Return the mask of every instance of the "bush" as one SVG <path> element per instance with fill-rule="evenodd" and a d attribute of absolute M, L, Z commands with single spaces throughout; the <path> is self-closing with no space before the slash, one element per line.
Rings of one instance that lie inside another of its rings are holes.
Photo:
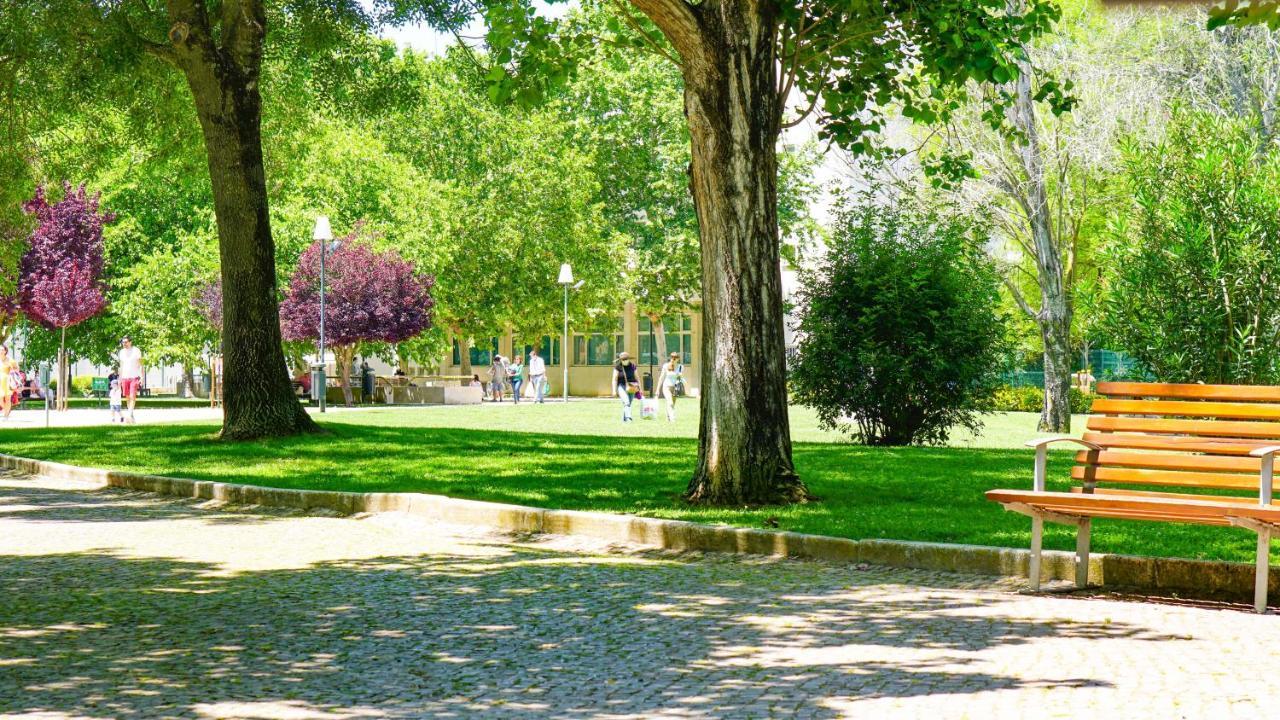
<path fill-rule="evenodd" d="M 78 394 L 84 396 L 88 396 L 92 394 L 92 384 L 93 376 L 89 375 L 82 375 L 78 376 L 74 376 L 71 381 L 72 396 Z"/>
<path fill-rule="evenodd" d="M 1023 386 L 1015 387 L 1006 385 L 996 389 L 992 397 L 991 409 L 995 411 L 1010 412 L 1028 412 L 1041 413 L 1043 406 L 1043 388 L 1031 386 Z M 1092 402 L 1099 396 L 1095 393 L 1087 393 L 1072 386 L 1069 390 L 1069 398 L 1071 414 L 1088 414 L 1091 410 Z"/>
<path fill-rule="evenodd" d="M 1280 381 L 1280 285 L 1272 274 L 1280 263 L 1280 155 L 1273 151 L 1259 158 L 1255 139 L 1238 123 L 1185 113 L 1176 117 L 1166 140 L 1159 144 L 1132 144 L 1124 150 L 1125 176 L 1134 203 L 1116 214 L 1115 237 L 1107 248 L 1105 265 L 1112 270 L 1101 322 L 1111 344 L 1136 358 L 1162 382 L 1273 384 Z"/>
<path fill-rule="evenodd" d="M 839 206 L 829 250 L 817 270 L 801 274 L 802 285 L 797 295 L 799 346 L 791 377 L 797 401 L 815 409 L 823 426 L 847 431 L 861 443 L 885 445 L 945 442 L 952 426 L 980 429 L 980 411 L 989 407 L 991 395 L 999 385 L 1000 356 L 1007 351 L 1005 317 L 999 313 L 999 280 L 995 268 L 980 248 L 986 240 L 978 219 L 953 207 L 909 197 L 887 207 L 869 191 Z"/>

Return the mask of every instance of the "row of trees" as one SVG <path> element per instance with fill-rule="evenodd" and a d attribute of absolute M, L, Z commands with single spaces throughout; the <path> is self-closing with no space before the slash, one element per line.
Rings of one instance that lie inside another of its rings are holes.
<path fill-rule="evenodd" d="M 1003 267 L 1004 291 L 1024 353 L 1041 355 L 1045 379 L 1041 430 L 1062 432 L 1070 429 L 1068 391 L 1075 352 L 1101 342 L 1146 360 L 1152 356 L 1149 345 L 1160 329 L 1120 333 L 1113 319 L 1120 315 L 1134 319 L 1135 303 L 1152 310 L 1152 302 L 1108 293 L 1108 273 L 1132 269 L 1123 249 L 1139 243 L 1134 222 L 1117 229 L 1116 222 L 1142 214 L 1133 202 L 1135 185 L 1159 161 L 1151 154 L 1182 133 L 1186 151 L 1224 152 L 1215 145 L 1251 144 L 1259 159 L 1271 152 L 1280 97 L 1280 42 L 1268 28 L 1227 26 L 1206 32 L 1207 26 L 1248 19 L 1220 8 L 1207 15 L 1199 9 L 1105 8 L 1086 0 L 1065 0 L 1052 32 L 1024 43 L 1022 64 L 1042 69 L 1070 90 L 1071 112 L 1058 113 L 1028 72 L 1006 82 L 1011 101 L 998 109 L 1014 132 L 998 132 L 987 122 L 991 104 L 971 101 L 946 122 L 932 123 L 925 158 L 966 157 L 975 177 L 957 190 L 966 205 L 990 213 L 994 222 L 992 254 Z M 1147 314 L 1148 322 L 1158 323 L 1160 314 Z M 1146 362 L 1157 372 L 1163 366 Z"/>
<path fill-rule="evenodd" d="M 715 0 L 635 0 L 611 4 L 605 31 L 574 16 L 559 21 L 538 17 L 524 0 L 488 0 L 477 3 L 373 2 L 340 1 L 320 11 L 260 0 L 167 0 L 161 10 L 144 3 L 95 3 L 61 0 L 17 4 L 0 37 L 0 66 L 25 68 L 10 97 L 49 91 L 29 73 L 48 73 L 39 58 L 69 56 L 60 99 L 102 89 L 84 80 L 89 68 L 103 68 L 117 87 L 152 82 L 173 89 L 172 78 L 145 57 L 179 70 L 203 137 L 218 239 L 228 382 L 223 437 L 231 439 L 300 432 L 314 427 L 291 397 L 278 327 L 276 254 L 263 143 L 264 65 L 271 57 L 297 58 L 306 69 L 291 78 L 311 89 L 333 76 L 360 88 L 359 61 L 369 28 L 379 22 L 423 21 L 455 31 L 479 13 L 488 26 L 485 80 L 492 100 L 535 104 L 553 98 L 604 48 L 643 46 L 678 66 L 691 149 L 690 184 L 699 230 L 704 369 L 699 463 L 686 493 L 691 499 L 716 503 L 789 501 L 808 495 L 791 462 L 782 333 L 777 142 L 783 126 L 815 112 L 826 136 L 858 154 L 876 151 L 876 136 L 893 107 L 917 122 L 947 121 L 969 96 L 981 95 L 991 109 L 979 116 L 1001 135 L 1017 137 L 1029 167 L 1036 168 L 1027 119 L 1017 108 L 1039 100 L 1054 114 L 1069 109 L 1073 101 L 1055 81 L 1037 78 L 1026 48 L 1058 18 L 1057 7 L 1041 0 L 949 0 L 927 3 L 852 5 L 821 1 L 786 3 Z M 961 173 L 969 166 L 953 157 L 934 168 Z M 325 85 L 329 97 L 348 95 L 347 84 Z M 787 104 L 801 95 L 806 102 L 790 113 Z"/>

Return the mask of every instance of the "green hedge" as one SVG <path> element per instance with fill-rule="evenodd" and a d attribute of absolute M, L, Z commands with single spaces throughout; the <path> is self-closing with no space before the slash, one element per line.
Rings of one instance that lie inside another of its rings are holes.
<path fill-rule="evenodd" d="M 1003 386 L 996 391 L 992 399 L 993 410 L 998 411 L 1031 412 L 1039 413 L 1042 409 L 1043 393 L 1042 388 L 1027 386 L 1016 387 L 1010 386 Z M 1081 391 L 1073 386 L 1070 390 L 1070 397 L 1071 413 L 1076 414 L 1086 414 L 1090 412 L 1093 401 L 1098 395 Z"/>

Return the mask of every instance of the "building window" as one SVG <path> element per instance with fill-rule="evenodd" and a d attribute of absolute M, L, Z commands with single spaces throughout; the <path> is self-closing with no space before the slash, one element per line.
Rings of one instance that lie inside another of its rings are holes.
<path fill-rule="evenodd" d="M 616 356 L 624 350 L 623 320 L 619 318 L 613 333 L 608 334 L 596 333 L 589 335 L 574 335 L 574 364 L 592 366 L 612 366 L 615 362 Z"/>
<path fill-rule="evenodd" d="M 547 335 L 543 335 L 536 346 L 527 343 L 523 345 L 523 356 L 526 364 L 531 353 L 535 346 L 538 350 L 546 365 L 558 365 L 560 362 L 560 352 L 561 340 L 558 338 L 552 338 Z M 513 347 L 518 346 L 519 338 L 513 338 Z"/>
<path fill-rule="evenodd" d="M 470 362 L 472 366 L 486 366 L 491 363 L 493 354 L 498 354 L 499 341 L 499 337 L 491 337 L 488 348 L 474 346 L 469 348 Z M 456 337 L 453 341 L 453 355 L 452 359 L 455 366 L 461 366 L 460 344 Z"/>
<path fill-rule="evenodd" d="M 691 316 L 687 314 L 664 317 L 663 324 L 666 336 L 666 353 L 681 352 L 681 364 L 691 364 L 693 356 L 692 351 L 692 323 Z M 657 328 L 647 316 L 640 316 L 639 321 L 639 364 L 644 365 L 652 364 L 656 365 L 666 361 L 667 357 L 657 357 L 658 339 L 656 335 Z"/>

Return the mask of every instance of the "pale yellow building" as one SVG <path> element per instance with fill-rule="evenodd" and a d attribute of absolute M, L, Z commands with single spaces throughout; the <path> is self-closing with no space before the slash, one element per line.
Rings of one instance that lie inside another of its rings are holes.
<path fill-rule="evenodd" d="M 653 382 L 657 381 L 663 359 L 654 352 L 660 345 L 647 317 L 638 316 L 634 304 L 628 303 L 623 313 L 617 320 L 615 333 L 577 333 L 570 325 L 569 394 L 577 396 L 611 396 L 610 382 L 616 355 L 625 349 L 635 361 L 640 377 L 649 372 L 652 362 Z M 472 372 L 487 382 L 491 355 L 495 351 L 507 359 L 518 354 L 526 357 L 535 345 L 546 363 L 551 396 L 561 395 L 563 371 L 560 333 L 533 338 L 519 338 L 509 331 L 485 341 L 475 338 L 475 347 L 470 348 Z M 702 325 L 700 314 L 695 310 L 668 316 L 665 321 L 668 353 L 678 351 L 682 354 L 687 392 L 696 397 L 700 383 L 700 349 Z M 443 375 L 461 375 L 463 346 L 455 338 L 452 355 L 444 358 L 439 371 Z"/>

